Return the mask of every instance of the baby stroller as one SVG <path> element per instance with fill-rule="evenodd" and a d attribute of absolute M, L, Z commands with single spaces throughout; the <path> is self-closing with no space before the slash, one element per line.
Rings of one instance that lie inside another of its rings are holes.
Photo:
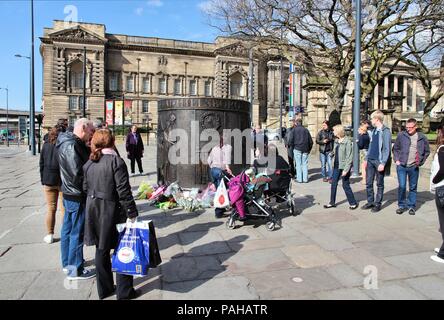
<path fill-rule="evenodd" d="M 270 198 L 279 198 L 280 202 L 285 201 L 289 203 L 290 212 L 294 215 L 294 209 L 291 192 L 291 186 L 290 184 L 291 180 L 283 179 L 283 174 L 273 175 L 269 176 L 263 175 L 255 181 L 246 180 L 242 178 L 246 175 L 245 170 L 241 174 L 242 187 L 244 191 L 243 196 L 243 200 L 246 216 L 249 219 L 266 219 L 266 229 L 270 231 L 275 230 L 278 220 L 273 208 L 270 204 Z M 233 206 L 233 209 L 226 223 L 226 227 L 233 230 L 236 226 L 236 222 L 240 217 L 237 206 Z M 224 173 L 223 178 L 228 181 L 232 180 Z M 280 187 L 285 184 L 285 188 Z"/>

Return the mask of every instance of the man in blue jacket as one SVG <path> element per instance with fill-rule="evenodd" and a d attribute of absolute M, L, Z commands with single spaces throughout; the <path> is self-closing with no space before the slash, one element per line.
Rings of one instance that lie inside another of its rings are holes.
<path fill-rule="evenodd" d="M 374 128 L 373 130 L 369 132 L 370 142 L 368 152 L 365 159 L 367 162 L 366 177 L 367 202 L 361 209 L 371 209 L 375 213 L 380 211 L 383 198 L 384 188 L 384 181 L 385 171 L 388 167 L 387 162 L 389 161 L 391 149 L 391 130 L 383 124 L 384 115 L 380 110 L 376 110 L 371 115 L 371 121 Z M 376 199 L 374 196 L 374 188 L 373 183 L 375 179 L 376 175 L 377 189 Z"/>
<path fill-rule="evenodd" d="M 401 214 L 408 210 L 410 215 L 415 215 L 416 209 L 417 184 L 419 176 L 419 167 L 423 165 L 430 153 L 430 149 L 427 137 L 422 133 L 417 131 L 417 121 L 412 118 L 407 120 L 406 127 L 406 131 L 399 132 L 393 148 L 394 160 L 397 167 L 397 173 L 399 186 L 398 191 L 398 208 L 396 211 L 397 214 Z M 409 191 L 408 200 L 406 197 L 406 191 L 407 177 L 409 181 Z"/>

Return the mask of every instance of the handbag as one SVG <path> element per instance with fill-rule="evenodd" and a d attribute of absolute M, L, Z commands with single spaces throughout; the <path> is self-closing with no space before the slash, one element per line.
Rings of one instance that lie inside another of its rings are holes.
<path fill-rule="evenodd" d="M 224 208 L 229 206 L 229 199 L 227 190 L 225 184 L 223 180 L 222 179 L 216 191 L 216 193 L 214 199 L 214 207 L 217 208 Z"/>
<path fill-rule="evenodd" d="M 127 221 L 127 223 L 119 224 L 116 226 L 119 233 L 119 240 L 118 245 L 112 256 L 112 271 L 115 272 L 128 275 L 141 276 L 147 275 L 149 268 L 153 268 L 161 263 L 160 253 L 158 247 L 153 222 L 151 221 L 137 221 L 133 223 Z"/>

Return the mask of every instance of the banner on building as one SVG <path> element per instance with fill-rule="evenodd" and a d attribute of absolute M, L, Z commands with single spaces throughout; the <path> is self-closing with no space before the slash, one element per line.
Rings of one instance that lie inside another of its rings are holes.
<path fill-rule="evenodd" d="M 106 123 L 108 126 L 114 124 L 114 102 L 111 100 L 107 100 L 106 103 L 105 115 L 106 117 Z"/>
<path fill-rule="evenodd" d="M 116 125 L 122 125 L 123 123 L 123 101 L 119 100 L 115 100 L 117 101 L 114 101 L 115 112 L 114 123 Z"/>
<path fill-rule="evenodd" d="M 125 125 L 131 125 L 132 123 L 132 118 L 131 114 L 132 110 L 132 100 L 125 100 L 124 103 L 124 115 Z"/>

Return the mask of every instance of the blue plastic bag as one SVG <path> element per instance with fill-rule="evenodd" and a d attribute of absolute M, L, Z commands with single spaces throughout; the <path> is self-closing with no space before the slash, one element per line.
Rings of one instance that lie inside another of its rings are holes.
<path fill-rule="evenodd" d="M 117 229 L 119 232 L 119 240 L 117 248 L 112 257 L 112 271 L 118 273 L 137 276 L 142 276 L 147 275 L 150 264 L 149 258 L 150 256 L 149 240 L 150 238 L 149 221 L 137 221 L 133 223 L 129 222 L 117 225 Z"/>

